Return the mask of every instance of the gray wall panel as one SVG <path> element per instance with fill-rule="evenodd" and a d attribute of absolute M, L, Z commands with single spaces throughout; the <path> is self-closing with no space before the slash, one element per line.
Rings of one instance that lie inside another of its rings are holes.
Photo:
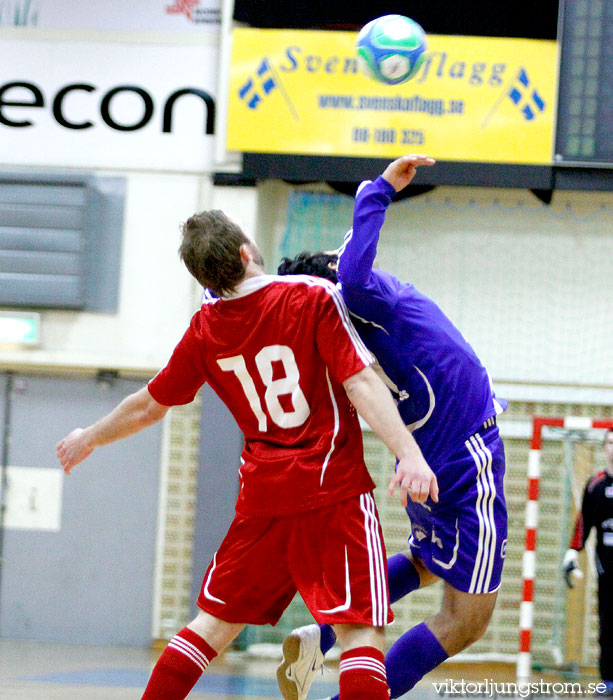
<path fill-rule="evenodd" d="M 73 253 L 42 251 L 0 251 L 0 270 L 7 273 L 20 273 L 28 275 L 62 275 L 77 276 L 82 273 L 82 260 L 80 255 Z"/>
<path fill-rule="evenodd" d="M 95 177 L 86 175 L 16 174 L 0 174 L 0 276 L 0 305 L 33 308 L 67 308 L 110 313 L 117 311 L 125 192 L 125 179 L 119 178 Z M 23 274 L 29 277 L 10 277 Z M 78 276 L 78 283 L 71 279 Z"/>
<path fill-rule="evenodd" d="M 32 204 L 44 204 L 82 207 L 85 203 L 86 195 L 84 185 L 75 185 L 23 184 L 13 183 L 0 183 L 0 203 L 18 203 L 28 202 Z"/>
<path fill-rule="evenodd" d="M 98 449 L 68 477 L 63 477 L 62 521 L 60 531 L 6 530 L 5 535 L 5 562 L 0 600 L 0 637 L 78 643 L 149 646 L 151 642 L 153 583 L 160 458 L 161 428 L 159 424 L 125 440 Z M 92 380 L 38 377 L 16 377 L 12 400 L 10 465 L 60 469 L 55 453 L 55 442 L 74 428 L 86 425 L 110 410 L 126 395 L 142 387 L 144 383 L 119 379 L 111 385 Z M 0 380 L 0 399 L 3 384 Z"/>
<path fill-rule="evenodd" d="M 85 228 L 88 233 L 84 241 L 86 246 L 84 253 L 86 262 L 85 275 L 85 303 L 87 310 L 105 312 L 118 308 L 120 261 L 125 193 L 126 184 L 123 178 L 106 178 L 96 177 L 91 180 L 88 190 L 88 201 Z"/>
<path fill-rule="evenodd" d="M 43 306 L 66 308 L 81 308 L 83 304 L 82 278 L 57 275 L 38 276 L 34 277 L 33 275 L 0 273 L 0 304 L 7 305 L 16 305 L 36 307 Z"/>
<path fill-rule="evenodd" d="M 18 227 L 0 227 L 0 250 L 31 250 L 67 252 L 79 252 L 83 249 L 82 234 L 79 230 L 50 229 L 40 228 L 35 230 Z"/>
<path fill-rule="evenodd" d="M 0 210 L 0 220 L 3 226 L 23 226 L 41 228 L 81 228 L 83 224 L 83 208 L 42 205 L 34 208 L 28 204 L 8 204 L 2 206 Z"/>

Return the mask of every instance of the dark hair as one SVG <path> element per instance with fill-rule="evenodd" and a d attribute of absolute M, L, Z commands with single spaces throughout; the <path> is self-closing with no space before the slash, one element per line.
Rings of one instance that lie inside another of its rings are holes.
<path fill-rule="evenodd" d="M 338 261 L 338 255 L 324 252 L 318 252 L 313 254 L 303 251 L 292 259 L 287 257 L 283 258 L 279 266 L 277 271 L 279 275 L 310 275 L 324 278 L 336 283 L 337 281 L 337 275 L 336 270 L 330 268 L 329 263 Z"/>
<path fill-rule="evenodd" d="M 229 219 L 222 210 L 211 210 L 194 214 L 181 226 L 182 240 L 179 250 L 180 256 L 190 273 L 197 279 L 199 283 L 217 295 L 222 296 L 232 291 L 244 276 L 245 270 L 240 254 L 240 247 L 245 244 L 252 245 L 251 241 L 236 223 Z"/>

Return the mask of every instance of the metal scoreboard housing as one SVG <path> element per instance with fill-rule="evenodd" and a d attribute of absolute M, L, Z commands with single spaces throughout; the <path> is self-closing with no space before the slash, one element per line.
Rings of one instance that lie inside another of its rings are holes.
<path fill-rule="evenodd" d="M 602 0 L 565 0 L 560 7 L 560 36 L 562 47 L 560 66 L 558 118 L 555 163 L 570 166 L 613 167 L 613 50 L 613 3 Z"/>

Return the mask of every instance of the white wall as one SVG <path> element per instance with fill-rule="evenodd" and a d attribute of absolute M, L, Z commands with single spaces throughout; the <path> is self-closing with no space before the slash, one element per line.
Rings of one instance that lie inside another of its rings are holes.
<path fill-rule="evenodd" d="M 404 281 L 410 281 L 439 304 L 475 348 L 497 383 L 522 385 L 524 394 L 528 385 L 559 385 L 582 387 L 582 397 L 589 387 L 613 389 L 613 327 L 610 322 L 613 305 L 613 285 L 610 272 L 613 255 L 613 193 L 556 191 L 551 205 L 544 204 L 527 190 L 440 187 L 427 194 L 393 204 L 388 211 L 378 249 L 378 264 Z M 303 248 L 309 248 L 309 239 L 318 240 L 318 231 L 332 226 L 339 236 L 338 244 L 351 224 L 353 200 L 345 196 L 341 207 L 323 200 L 311 210 L 304 212 L 300 236 Z M 286 227 L 288 186 L 269 183 L 263 192 L 262 202 L 268 204 L 259 217 L 267 222 L 272 247 L 277 249 Z M 315 189 L 321 193 L 322 187 L 301 186 L 301 191 Z M 336 223 L 331 214 L 344 220 Z"/>
<path fill-rule="evenodd" d="M 380 264 L 404 279 L 408 279 L 438 302 L 463 331 L 487 365 L 492 375 L 502 381 L 542 382 L 613 386 L 613 357 L 610 352 L 613 336 L 609 325 L 613 298 L 610 270 L 613 253 L 613 195 L 609 193 L 556 192 L 551 206 L 542 203 L 528 191 L 443 188 L 424 197 L 392 207 L 380 250 Z"/>

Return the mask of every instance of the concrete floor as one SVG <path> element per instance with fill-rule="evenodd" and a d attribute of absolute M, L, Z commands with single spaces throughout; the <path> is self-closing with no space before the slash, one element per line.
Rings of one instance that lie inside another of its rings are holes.
<path fill-rule="evenodd" d="M 0 639 L 0 700 L 139 700 L 160 652 L 145 649 L 110 647 L 91 647 Z M 214 660 L 189 696 L 189 700 L 267 700 L 280 697 L 275 677 L 278 658 L 257 658 L 246 653 L 229 652 Z M 461 698 L 459 692 L 437 693 L 434 684 L 450 680 L 482 682 L 486 680 L 508 683 L 515 681 L 513 665 L 496 664 L 460 664 L 447 662 L 423 679 L 406 697 L 415 700 L 453 700 Z M 324 698 L 338 692 L 338 664 L 333 661 L 328 664 L 327 672 L 317 677 L 309 694 L 309 699 Z M 492 700 L 496 700 L 495 696 L 479 693 L 462 696 L 471 699 L 488 697 Z M 552 682 L 563 680 L 559 675 L 545 677 Z M 582 678 L 583 685 L 594 678 Z M 502 692 L 497 698 L 510 697 Z M 534 676 L 533 681 L 541 680 Z"/>
<path fill-rule="evenodd" d="M 143 649 L 127 648 L 88 647 L 32 642 L 4 640 L 0 640 L 0 700 L 139 700 L 159 653 Z M 278 661 L 252 658 L 245 654 L 229 653 L 214 661 L 189 696 L 195 700 L 254 700 L 280 697 L 275 677 L 275 672 Z M 335 694 L 337 687 L 337 670 L 334 665 L 332 670 L 316 680 L 309 695 L 314 698 Z"/>

